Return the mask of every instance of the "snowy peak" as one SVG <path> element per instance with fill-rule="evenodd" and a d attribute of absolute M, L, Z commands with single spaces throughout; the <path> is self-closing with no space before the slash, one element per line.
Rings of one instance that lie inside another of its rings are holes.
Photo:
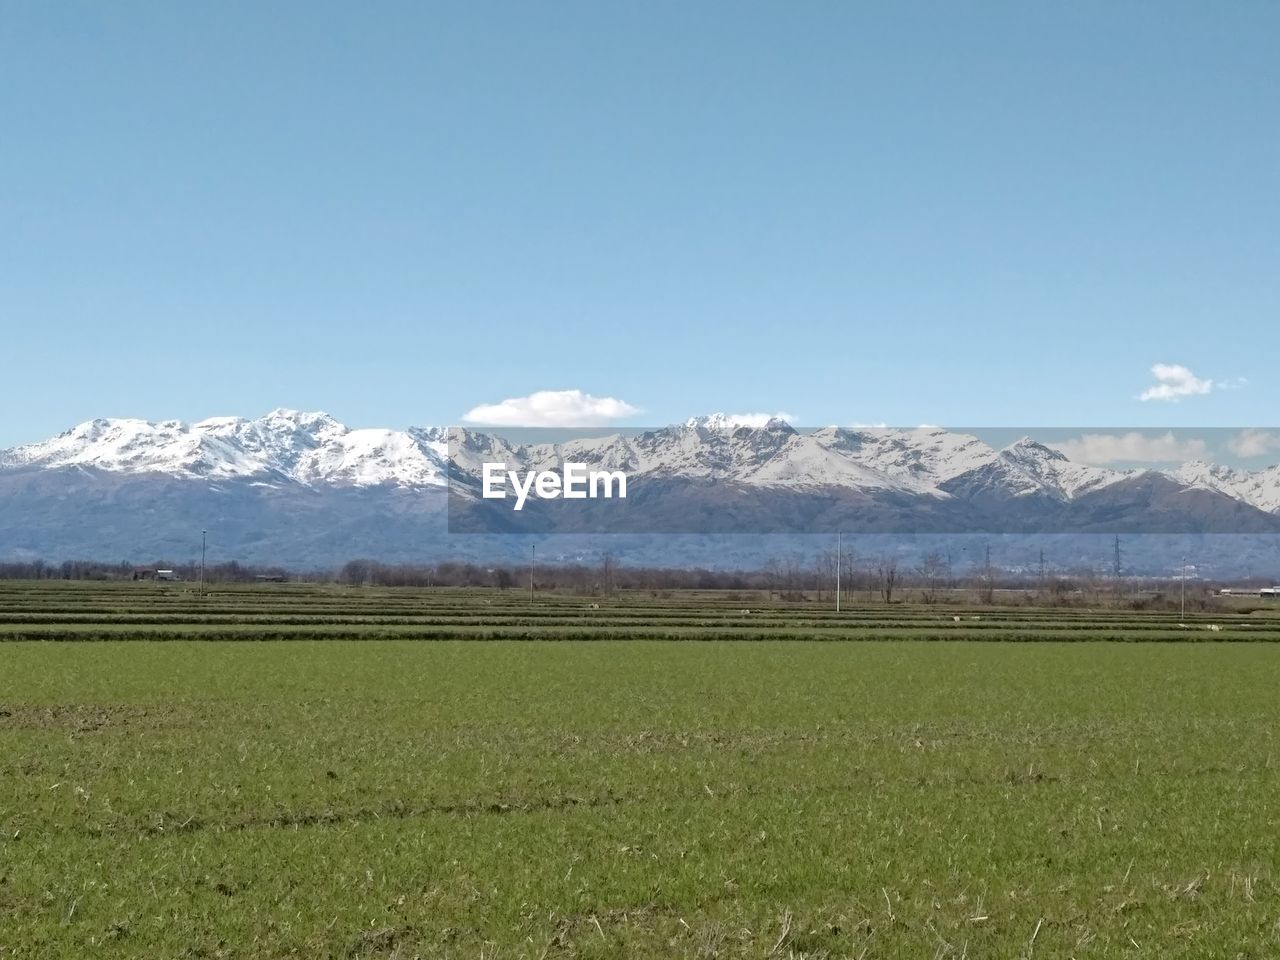
<path fill-rule="evenodd" d="M 78 425 L 52 439 L 10 451 L 8 459 L 12 464 L 50 467 L 65 466 L 86 466 L 117 472 L 152 472 L 201 474 L 214 477 L 231 476 L 245 472 L 245 458 L 220 436 L 202 431 L 193 431 L 179 421 L 150 422 L 136 419 L 96 419 Z"/>
<path fill-rule="evenodd" d="M 849 446 L 841 442 L 841 435 L 821 432 L 805 435 L 793 434 L 774 454 L 744 472 L 743 481 L 759 485 L 776 486 L 844 487 L 865 490 L 891 490 L 925 494 L 933 492 L 927 485 L 920 485 L 861 462 Z"/>
<path fill-rule="evenodd" d="M 1247 474 L 1228 467 L 1209 463 L 1203 460 L 1197 459 L 1186 463 L 1171 471 L 1169 475 L 1190 485 L 1213 489 L 1232 485 L 1241 481 Z"/>
<path fill-rule="evenodd" d="M 1024 444 L 1020 442 L 1000 452 L 1001 459 L 1009 464 L 1013 475 L 1018 477 L 1027 493 L 1039 491 L 1046 492 L 1062 500 L 1071 500 L 1084 493 L 1097 490 L 1131 476 L 1131 472 L 1074 463 L 1058 451 L 1037 443 Z"/>
<path fill-rule="evenodd" d="M 277 409 L 256 420 L 222 417 L 202 421 L 191 428 L 192 433 L 215 438 L 230 450 L 239 451 L 237 475 L 248 475 L 266 472 L 279 472 L 292 477 L 300 461 L 309 453 L 339 441 L 348 431 L 345 426 L 326 413 Z"/>
<path fill-rule="evenodd" d="M 736 414 L 715 413 L 707 415 L 691 417 L 683 423 L 684 428 L 709 432 L 732 433 L 740 429 L 757 430 L 765 430 L 773 432 L 796 432 L 784 416 L 755 414 Z"/>
<path fill-rule="evenodd" d="M 1243 471 L 1224 466 L 1211 464 L 1201 460 L 1191 461 L 1168 473 L 1171 478 L 1191 488 L 1219 492 L 1270 513 L 1280 513 L 1280 465 L 1276 465 L 1254 472 Z"/>
<path fill-rule="evenodd" d="M 342 483 L 358 486 L 367 486 L 391 483 L 399 486 L 414 487 L 443 484 L 443 466 L 435 450 L 423 448 L 410 433 L 383 429 L 359 429 L 347 431 L 308 451 L 297 459 L 292 476 L 303 483 Z"/>
<path fill-rule="evenodd" d="M 931 427 L 911 429 L 829 427 L 800 433 L 784 419 L 714 414 L 648 432 L 576 439 L 559 443 L 517 444 L 489 432 L 439 427 L 352 429 L 325 413 L 280 408 L 258 418 L 214 417 L 189 425 L 177 420 L 101 419 L 86 421 L 51 439 L 0 452 L 0 469 L 7 471 L 74 467 L 126 474 L 150 473 L 211 481 L 245 478 L 268 484 L 420 487 L 443 486 L 451 470 L 464 478 L 478 475 L 486 461 L 548 470 L 570 460 L 625 471 L 632 475 L 791 490 L 829 488 L 931 498 L 935 501 L 1043 498 L 1066 503 L 1124 481 L 1164 477 L 1184 488 L 1211 491 L 1272 514 L 1280 514 L 1280 465 L 1251 472 L 1194 460 L 1166 473 L 1113 469 L 1074 462 L 1058 450 L 1027 436 L 999 451 L 974 436 Z"/>
<path fill-rule="evenodd" d="M 1001 451 L 1011 459 L 1027 463 L 1043 464 L 1051 462 L 1067 462 L 1068 458 L 1061 452 L 1029 437 L 1025 436 Z"/>
<path fill-rule="evenodd" d="M 1047 498 L 1054 501 L 1065 502 L 1101 489 L 1126 477 L 1126 473 L 1073 462 L 1058 451 L 1027 436 L 975 464 L 973 469 L 955 475 L 946 481 L 946 489 L 960 497 L 980 497 Z"/>
<path fill-rule="evenodd" d="M 973 437 L 933 428 L 906 431 L 885 429 L 851 430 L 833 426 L 802 434 L 781 418 L 772 418 L 757 426 L 744 425 L 732 416 L 716 414 L 633 436 L 618 435 L 564 443 L 499 448 L 489 436 L 465 432 L 454 462 L 464 474 L 476 474 L 484 458 L 544 469 L 570 459 L 627 471 L 638 476 L 674 477 L 775 488 L 810 488 L 829 487 L 947 498 L 942 483 L 1000 460 L 995 450 Z"/>
<path fill-rule="evenodd" d="M 277 409 L 258 419 L 214 417 L 189 425 L 177 420 L 154 422 L 135 419 L 98 419 L 82 423 L 52 439 L 11 450 L 0 457 L 5 466 L 51 468 L 77 466 L 119 473 L 155 473 L 205 479 L 254 478 L 314 483 L 437 485 L 443 482 L 443 460 L 438 443 L 424 433 L 377 430 L 351 430 L 326 413 Z"/>
<path fill-rule="evenodd" d="M 996 452 L 987 444 L 970 435 L 950 432 L 936 428 L 924 427 L 912 430 L 897 430 L 886 428 L 865 428 L 850 430 L 831 428 L 818 432 L 819 436 L 830 436 L 829 442 L 843 446 L 861 463 L 906 483 L 936 486 L 989 464 L 996 458 Z"/>

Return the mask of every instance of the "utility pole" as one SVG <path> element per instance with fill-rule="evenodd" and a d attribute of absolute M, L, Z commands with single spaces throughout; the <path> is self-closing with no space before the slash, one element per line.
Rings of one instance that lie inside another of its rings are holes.
<path fill-rule="evenodd" d="M 835 590 L 835 606 L 836 612 L 840 612 L 841 606 L 841 573 L 842 533 L 838 530 L 837 535 L 836 579 Z"/>
<path fill-rule="evenodd" d="M 1119 535 L 1116 535 L 1114 542 L 1114 576 L 1118 587 L 1122 574 L 1122 560 L 1121 541 Z"/>
<path fill-rule="evenodd" d="M 536 562 L 536 544 L 531 544 L 530 576 L 529 581 L 530 602 L 533 603 L 534 599 L 534 577 Z"/>
<path fill-rule="evenodd" d="M 1045 580 L 1045 563 L 1043 546 L 1039 550 L 1039 554 L 1038 589 L 1042 594 L 1044 590 Z"/>
<path fill-rule="evenodd" d="M 207 531 L 202 529 L 202 543 L 201 558 L 199 580 L 199 591 L 202 596 L 204 593 L 206 548 L 206 539 Z"/>

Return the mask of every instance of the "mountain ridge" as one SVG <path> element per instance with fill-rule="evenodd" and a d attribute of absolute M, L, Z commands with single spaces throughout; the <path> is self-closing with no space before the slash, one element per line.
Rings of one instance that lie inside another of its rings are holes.
<path fill-rule="evenodd" d="M 479 563 L 528 555 L 528 536 L 563 535 L 546 555 L 572 557 L 622 549 L 636 562 L 690 566 L 763 563 L 819 532 L 891 538 L 909 550 L 947 536 L 1083 537 L 1071 550 L 1082 559 L 1115 534 L 1264 534 L 1247 555 L 1270 557 L 1280 528 L 1280 466 L 1252 472 L 1192 461 L 1169 470 L 1118 470 L 1073 462 L 1053 446 L 1025 437 L 1000 449 L 968 434 L 935 428 L 829 427 L 801 432 L 779 418 L 755 426 L 715 415 L 630 435 L 585 436 L 559 443 L 522 443 L 469 427 L 350 428 L 327 414 L 279 409 L 258 418 L 214 417 L 192 423 L 99 417 L 52 438 L 0 452 L 0 559 L 183 558 L 207 527 L 223 557 L 304 568 L 337 566 L 357 556 L 402 562 L 467 558 Z M 613 501 L 542 502 L 515 515 L 507 504 L 478 497 L 481 464 L 496 460 L 519 469 L 554 469 L 568 459 L 627 472 L 632 481 L 625 506 Z M 1243 537 L 1214 548 L 1223 565 L 1241 562 Z M 1168 562 L 1154 539 L 1145 551 L 1153 566 Z M 742 534 L 730 549 L 723 540 Z"/>
<path fill-rule="evenodd" d="M 745 424 L 726 414 L 712 414 L 632 436 L 617 434 L 557 443 L 513 444 L 478 429 L 445 427 L 351 428 L 323 412 L 278 408 L 258 418 L 212 417 L 190 424 L 175 420 L 152 421 L 130 418 L 99 418 L 78 424 L 53 438 L 0 451 L 0 471 L 78 466 L 125 474 L 157 473 L 185 479 L 253 479 L 261 482 L 364 487 L 386 484 L 413 489 L 447 486 L 450 469 L 450 437 L 454 438 L 455 469 L 472 470 L 481 456 L 497 457 L 522 466 L 545 468 L 569 458 L 644 475 L 680 476 L 730 481 L 753 486 L 805 488 L 840 487 L 949 498 L 960 488 L 1001 488 L 1016 496 L 1045 495 L 1062 502 L 1147 473 L 1158 473 L 1185 487 L 1217 492 L 1270 514 L 1280 514 L 1280 464 L 1250 471 L 1193 460 L 1170 469 L 1117 469 L 1074 462 L 1058 449 L 1027 436 L 1000 450 L 971 435 L 936 428 L 826 427 L 803 433 L 776 417 L 759 426 Z"/>

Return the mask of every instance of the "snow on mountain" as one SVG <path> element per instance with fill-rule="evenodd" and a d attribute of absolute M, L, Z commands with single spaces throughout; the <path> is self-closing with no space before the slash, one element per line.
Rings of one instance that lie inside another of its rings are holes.
<path fill-rule="evenodd" d="M 743 479 L 778 454 L 798 434 L 789 424 L 778 418 L 770 419 L 763 427 L 755 428 L 735 424 L 732 418 L 721 413 L 707 417 L 693 418 L 684 424 L 645 433 L 631 440 L 636 453 L 635 472 L 687 476 L 718 480 Z"/>
<path fill-rule="evenodd" d="M 801 434 L 782 419 L 772 418 L 762 427 L 746 426 L 726 414 L 714 414 L 634 436 L 615 435 L 566 442 L 498 448 L 490 437 L 466 433 L 459 465 L 464 472 L 477 473 L 484 459 L 499 459 L 528 468 L 547 469 L 569 460 L 628 471 L 631 475 L 676 477 L 768 487 L 812 487 L 835 486 L 870 491 L 892 491 L 944 499 L 950 496 L 940 485 L 984 467 L 999 466 L 1005 480 L 1021 488 L 1044 482 L 1057 494 L 1098 485 L 1109 478 L 1109 472 L 1067 462 L 1059 453 L 1037 445 L 999 453 L 975 437 L 932 428 L 905 431 L 886 429 L 850 430 L 832 427 Z"/>
<path fill-rule="evenodd" d="M 479 476 L 485 462 L 502 462 L 510 467 L 525 466 L 536 462 L 528 448 L 512 444 L 498 436 L 465 428 L 444 430 L 446 447 L 445 452 L 446 461 L 456 472 Z"/>
<path fill-rule="evenodd" d="M 179 421 L 150 422 L 136 419 L 97 419 L 79 425 L 51 439 L 9 451 L 8 461 L 14 466 L 86 466 L 114 472 L 144 473 L 152 472 L 208 476 L 213 478 L 250 475 L 266 471 L 268 465 L 255 451 L 241 448 L 232 437 L 228 437 L 220 420 L 216 430 L 194 430 Z"/>
<path fill-rule="evenodd" d="M 734 425 L 731 418 L 719 414 L 708 417 L 693 418 L 684 423 L 630 436 L 621 434 L 570 440 L 560 443 L 545 443 L 499 448 L 491 438 L 483 439 L 465 430 L 463 447 L 484 443 L 502 459 L 532 468 L 547 469 L 566 461 L 583 462 L 598 466 L 624 470 L 633 475 L 675 476 L 703 480 L 744 480 L 778 454 L 798 433 L 785 421 L 775 418 L 758 428 Z M 454 460 L 468 470 L 478 457 L 470 450 L 465 463 Z"/>
<path fill-rule="evenodd" d="M 512 467 L 548 469 L 570 460 L 627 472 L 633 476 L 732 483 L 761 488 L 839 488 L 929 497 L 936 502 L 972 496 L 1047 497 L 1064 503 L 1128 479 L 1159 474 L 1109 469 L 1073 462 L 1056 450 L 1027 437 L 999 451 L 975 437 L 934 428 L 909 429 L 829 427 L 803 434 L 778 417 L 756 426 L 727 414 L 714 414 L 639 434 L 582 438 L 560 443 L 518 444 L 489 433 L 450 428 L 351 429 L 324 413 L 279 409 L 259 418 L 215 417 L 189 425 L 176 421 L 151 422 L 135 419 L 96 419 L 48 440 L 0 452 L 0 470 L 81 467 L 122 474 L 153 474 L 212 480 L 246 478 L 261 483 L 419 488 L 444 485 L 450 468 L 477 478 L 485 461 L 503 461 Z M 1195 461 L 1162 474 L 1185 487 L 1216 492 L 1270 513 L 1280 513 L 1280 465 L 1252 472 Z"/>
<path fill-rule="evenodd" d="M 193 434 L 214 437 L 248 455 L 255 473 L 265 470 L 275 470 L 291 476 L 300 459 L 310 452 L 336 440 L 347 433 L 347 428 L 327 414 L 318 412 L 311 413 L 285 409 L 277 409 L 256 420 L 230 417 L 211 418 L 193 425 L 190 430 Z"/>
<path fill-rule="evenodd" d="M 327 414 L 278 409 L 259 419 L 215 417 L 190 425 L 177 421 L 150 422 L 136 419 L 99 419 L 83 423 L 54 438 L 8 451 L 0 461 L 8 467 L 88 467 L 114 473 L 152 473 L 209 479 L 252 478 L 290 480 L 306 484 L 341 483 L 362 486 L 389 483 L 404 486 L 441 485 L 445 478 L 441 437 L 428 431 L 351 430 Z"/>
<path fill-rule="evenodd" d="M 1008 466 L 1008 478 L 1021 486 L 1019 493 L 1047 492 L 1063 500 L 1072 499 L 1081 494 L 1094 491 L 1134 475 L 1134 471 L 1119 471 L 1072 462 L 1060 452 L 1026 436 L 998 453 L 1000 460 Z"/>
<path fill-rule="evenodd" d="M 941 484 L 955 477 L 979 468 L 993 461 L 998 454 L 990 446 L 974 437 L 935 428 L 900 430 L 885 428 L 847 429 L 829 426 L 812 435 L 825 445 L 845 452 L 848 457 L 865 467 L 883 473 L 907 487 L 935 490 Z"/>
<path fill-rule="evenodd" d="M 931 494 L 937 492 L 931 487 L 913 484 L 861 463 L 838 445 L 828 444 L 820 434 L 795 435 L 771 457 L 758 465 L 743 471 L 740 479 L 746 483 L 770 486 L 841 486 L 867 490 L 907 490 L 914 493 Z"/>
<path fill-rule="evenodd" d="M 801 434 L 782 419 L 772 419 L 762 428 L 739 425 L 731 416 L 715 414 L 637 437 L 630 462 L 637 473 L 654 472 L 673 473 L 766 486 L 841 486 L 869 490 L 891 490 L 946 498 L 940 483 L 996 458 L 996 452 L 976 438 L 939 430 L 906 431 L 885 429 L 853 430 L 831 427 Z"/>
<path fill-rule="evenodd" d="M 1280 464 L 1254 472 L 1244 471 L 1196 460 L 1187 463 L 1167 473 L 1170 477 L 1190 487 L 1220 492 L 1270 513 L 1280 512 Z"/>
<path fill-rule="evenodd" d="M 683 427 L 730 433 L 742 427 L 757 429 L 775 428 L 780 425 L 789 427 L 788 415 L 772 416 L 764 414 L 729 414 L 718 412 L 712 414 L 692 417 L 685 421 Z"/>
<path fill-rule="evenodd" d="M 305 483 L 346 483 L 357 486 L 366 486 L 388 483 L 410 487 L 417 487 L 442 484 L 444 476 L 442 465 L 435 451 L 423 449 L 411 434 L 387 429 L 357 429 L 345 432 L 308 451 L 299 458 L 293 472 L 293 478 Z"/>

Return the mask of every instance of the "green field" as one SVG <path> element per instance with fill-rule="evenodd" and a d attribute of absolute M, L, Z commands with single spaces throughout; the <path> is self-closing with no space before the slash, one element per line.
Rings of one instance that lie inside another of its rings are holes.
<path fill-rule="evenodd" d="M 0 957 L 1250 957 L 1280 956 L 1278 706 L 1280 647 L 1270 643 L 1096 641 L 1278 639 L 1275 611 L 1177 615 L 1104 611 L 862 605 L 845 613 L 736 595 L 539 598 L 510 594 L 258 586 L 197 596 L 181 586 L 0 584 L 0 633 L 11 640 L 136 638 L 139 642 L 0 642 Z M 550 642 L 623 637 L 630 642 Z"/>

